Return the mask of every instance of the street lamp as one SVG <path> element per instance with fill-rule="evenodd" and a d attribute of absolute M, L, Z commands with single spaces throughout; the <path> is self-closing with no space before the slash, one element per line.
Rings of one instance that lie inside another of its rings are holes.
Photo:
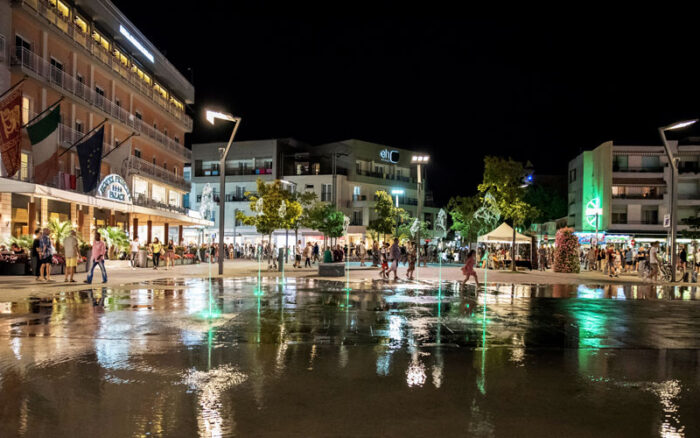
<path fill-rule="evenodd" d="M 670 215 L 671 223 L 670 221 L 671 234 L 670 249 L 672 270 L 671 277 L 672 282 L 676 282 L 676 242 L 677 220 L 677 191 L 678 169 L 678 163 L 679 159 L 677 155 L 678 150 L 676 142 L 672 148 L 669 144 L 664 133 L 669 130 L 678 130 L 694 124 L 699 120 L 697 119 L 678 122 L 664 127 L 658 128 L 662 141 L 671 169 L 671 180 Z"/>
<path fill-rule="evenodd" d="M 417 195 L 418 199 L 417 210 L 417 215 L 419 227 L 416 236 L 416 256 L 417 266 L 420 267 L 420 225 L 422 222 L 422 212 L 423 202 L 422 187 L 423 183 L 422 178 L 422 165 L 427 165 L 430 159 L 430 155 L 413 155 L 410 163 L 417 164 Z"/>
<path fill-rule="evenodd" d="M 398 210 L 399 207 L 399 195 L 403 195 L 405 190 L 401 189 L 392 189 L 391 192 L 392 195 L 395 195 L 395 205 Z M 400 217 L 397 211 L 396 230 L 396 237 L 398 237 L 398 233 Z"/>
<path fill-rule="evenodd" d="M 241 122 L 241 117 L 234 116 L 230 114 L 211 110 L 206 110 L 206 120 L 213 125 L 216 119 L 220 119 L 235 123 L 231 136 L 226 147 L 221 154 L 219 168 L 220 179 L 219 218 L 219 275 L 223 275 L 224 246 L 225 204 L 225 179 L 226 159 L 232 143 Z M 234 238 L 235 241 L 235 233 Z"/>
<path fill-rule="evenodd" d="M 284 252 L 285 256 L 284 257 L 282 263 L 288 263 L 288 257 L 289 253 L 288 248 L 288 228 L 285 228 L 285 247 Z M 291 194 L 296 192 L 297 183 L 293 182 L 294 181 L 284 180 L 284 179 L 279 181 L 283 184 L 292 186 Z M 295 235 L 295 248 L 297 243 L 296 240 L 296 233 Z"/>

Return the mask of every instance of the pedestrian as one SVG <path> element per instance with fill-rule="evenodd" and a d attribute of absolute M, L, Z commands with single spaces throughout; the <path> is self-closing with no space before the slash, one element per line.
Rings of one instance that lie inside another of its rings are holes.
<path fill-rule="evenodd" d="M 625 271 L 627 272 L 631 272 L 633 267 L 633 252 L 631 247 L 627 247 L 625 251 L 624 257 L 625 259 Z"/>
<path fill-rule="evenodd" d="M 409 280 L 413 280 L 413 275 L 415 270 L 416 264 L 417 255 L 416 254 L 416 250 L 415 246 L 411 243 L 408 244 L 407 252 L 408 266 L 407 273 L 407 277 Z"/>
<path fill-rule="evenodd" d="M 462 287 L 466 286 L 467 281 L 473 276 L 475 280 L 477 290 L 479 287 L 478 276 L 474 269 L 474 266 L 476 262 L 475 251 L 471 250 L 467 255 L 466 259 L 465 264 L 461 269 L 462 272 L 465 278 L 462 282 Z"/>
<path fill-rule="evenodd" d="M 75 230 L 71 230 L 69 235 L 63 241 L 65 260 L 65 264 L 66 272 L 64 282 L 75 282 L 74 276 L 77 265 L 77 258 L 79 254 L 78 241 Z"/>
<path fill-rule="evenodd" d="M 387 275 L 392 272 L 394 273 L 394 281 L 398 280 L 398 265 L 401 260 L 402 255 L 401 250 L 399 244 L 399 239 L 395 238 L 393 243 L 389 249 L 389 259 L 391 262 L 391 266 Z"/>
<path fill-rule="evenodd" d="M 35 276 L 36 274 L 36 281 L 40 281 L 44 279 L 41 274 L 41 268 L 39 250 L 41 245 L 41 241 L 42 233 L 41 229 L 37 228 L 34 232 L 35 237 L 32 244 L 31 253 L 32 260 Z"/>
<path fill-rule="evenodd" d="M 318 242 L 314 242 L 313 249 L 313 262 L 315 263 L 319 263 L 320 255 L 320 248 Z"/>
<path fill-rule="evenodd" d="M 175 257 L 174 248 L 174 243 L 172 239 L 170 239 L 167 244 L 165 248 L 165 270 L 168 270 L 169 266 L 174 268 L 174 255 Z"/>
<path fill-rule="evenodd" d="M 364 241 L 362 241 L 356 245 L 356 254 L 360 261 L 360 266 L 365 266 L 365 259 L 367 252 Z"/>
<path fill-rule="evenodd" d="M 380 275 L 383 279 L 387 279 L 389 275 L 388 261 L 389 257 L 389 246 L 388 242 L 384 242 L 380 250 L 380 254 L 381 266 Z"/>
<path fill-rule="evenodd" d="M 678 267 L 682 274 L 682 279 L 685 275 L 685 274 L 687 267 L 687 253 L 686 249 L 684 245 L 680 245 L 680 250 L 678 256 L 679 265 Z"/>
<path fill-rule="evenodd" d="M 155 237 L 153 241 L 150 246 L 150 247 L 152 254 L 154 267 L 152 268 L 157 271 L 162 250 L 162 245 L 157 237 Z M 210 261 L 211 259 L 211 253 L 210 255 Z"/>
<path fill-rule="evenodd" d="M 538 270 L 543 271 L 547 268 L 546 263 L 547 254 L 546 253 L 546 249 L 544 246 L 540 246 L 538 250 Z"/>
<path fill-rule="evenodd" d="M 307 244 L 303 251 L 303 255 L 305 260 L 304 267 L 311 267 L 311 258 L 313 250 L 313 248 L 311 242 L 307 242 Z"/>
<path fill-rule="evenodd" d="M 379 244 L 377 240 L 374 240 L 372 246 L 372 267 L 377 267 L 380 263 L 380 249 Z"/>
<path fill-rule="evenodd" d="M 54 253 L 54 249 L 50 237 L 50 230 L 47 228 L 43 228 L 41 238 L 40 236 L 39 255 L 39 262 L 40 266 L 39 271 L 43 276 L 44 280 L 48 282 L 52 281 L 51 278 L 51 273 L 52 261 Z"/>
<path fill-rule="evenodd" d="M 100 233 L 96 233 L 94 237 L 94 242 L 93 242 L 91 258 L 92 264 L 90 271 L 88 274 L 87 278 L 84 282 L 91 285 L 94 273 L 95 267 L 99 266 L 101 270 L 103 280 L 103 284 L 107 282 L 107 275 L 104 263 L 104 259 L 106 252 L 106 248 L 105 244 L 101 239 Z"/>
<path fill-rule="evenodd" d="M 659 241 L 653 242 L 649 251 L 649 262 L 651 270 L 650 276 L 653 281 L 657 281 L 659 269 L 658 251 Z"/>
<path fill-rule="evenodd" d="M 609 277 L 615 277 L 616 275 L 615 264 L 615 251 L 613 247 L 609 246 L 608 247 L 606 251 L 607 265 L 608 273 Z"/>
<path fill-rule="evenodd" d="M 132 270 L 134 270 L 137 264 L 137 259 L 139 251 L 139 244 L 138 237 L 134 237 L 130 243 L 130 261 Z"/>

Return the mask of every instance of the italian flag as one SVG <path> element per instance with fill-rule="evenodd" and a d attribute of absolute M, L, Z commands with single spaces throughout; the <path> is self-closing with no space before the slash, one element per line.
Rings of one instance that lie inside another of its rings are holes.
<path fill-rule="evenodd" d="M 53 178 L 58 172 L 58 126 L 60 119 L 60 105 L 58 105 L 40 120 L 27 127 L 28 134 L 32 147 L 34 166 L 35 184 L 45 184 Z"/>

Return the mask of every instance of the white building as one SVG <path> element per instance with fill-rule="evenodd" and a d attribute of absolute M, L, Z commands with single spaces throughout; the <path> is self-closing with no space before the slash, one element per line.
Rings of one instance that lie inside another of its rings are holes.
<path fill-rule="evenodd" d="M 235 142 L 231 147 L 226 168 L 226 214 L 225 242 L 233 242 L 235 211 L 239 210 L 251 215 L 250 204 L 245 197 L 245 192 L 255 192 L 257 178 L 267 182 L 277 179 L 286 181 L 291 190 L 316 192 L 318 200 L 336 204 L 351 220 L 349 235 L 351 242 L 367 238 L 367 226 L 373 217 L 374 195 L 379 190 L 390 191 L 397 188 L 404 190 L 404 194 L 399 196 L 399 205 L 413 216 L 417 214 L 418 199 L 417 188 L 417 167 L 410 162 L 416 152 L 358 140 L 349 140 L 321 145 L 312 147 L 292 139 L 272 139 L 267 140 Z M 207 183 L 212 185 L 217 200 L 219 192 L 219 149 L 226 145 L 222 143 L 193 144 L 193 160 L 191 170 L 192 191 L 189 197 L 190 209 L 199 210 L 202 191 Z M 239 223 L 234 227 L 238 242 L 253 242 L 261 238 L 253 228 L 243 226 Z M 432 223 L 438 211 L 430 205 L 431 197 L 424 197 L 423 209 L 424 219 Z M 313 230 L 303 229 L 299 234 L 302 241 L 323 239 L 321 234 Z M 208 235 L 215 236 L 218 231 L 218 220 L 219 214 L 217 206 L 211 219 L 216 222 L 215 226 L 207 230 Z M 275 233 L 279 245 L 283 244 L 286 231 L 280 230 Z"/>

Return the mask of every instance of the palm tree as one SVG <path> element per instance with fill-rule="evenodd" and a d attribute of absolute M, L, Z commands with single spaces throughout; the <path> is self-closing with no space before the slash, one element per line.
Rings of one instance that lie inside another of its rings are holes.
<path fill-rule="evenodd" d="M 69 236 L 73 226 L 70 221 L 64 221 L 62 222 L 54 218 L 49 220 L 48 227 L 50 231 L 50 237 L 55 243 L 56 248 L 56 252 L 59 252 L 60 246 L 64 239 Z"/>
<path fill-rule="evenodd" d="M 126 250 L 129 246 L 129 241 L 125 231 L 121 228 L 116 226 L 110 226 L 99 229 L 98 231 L 109 248 L 109 259 L 115 259 L 118 251 Z"/>

